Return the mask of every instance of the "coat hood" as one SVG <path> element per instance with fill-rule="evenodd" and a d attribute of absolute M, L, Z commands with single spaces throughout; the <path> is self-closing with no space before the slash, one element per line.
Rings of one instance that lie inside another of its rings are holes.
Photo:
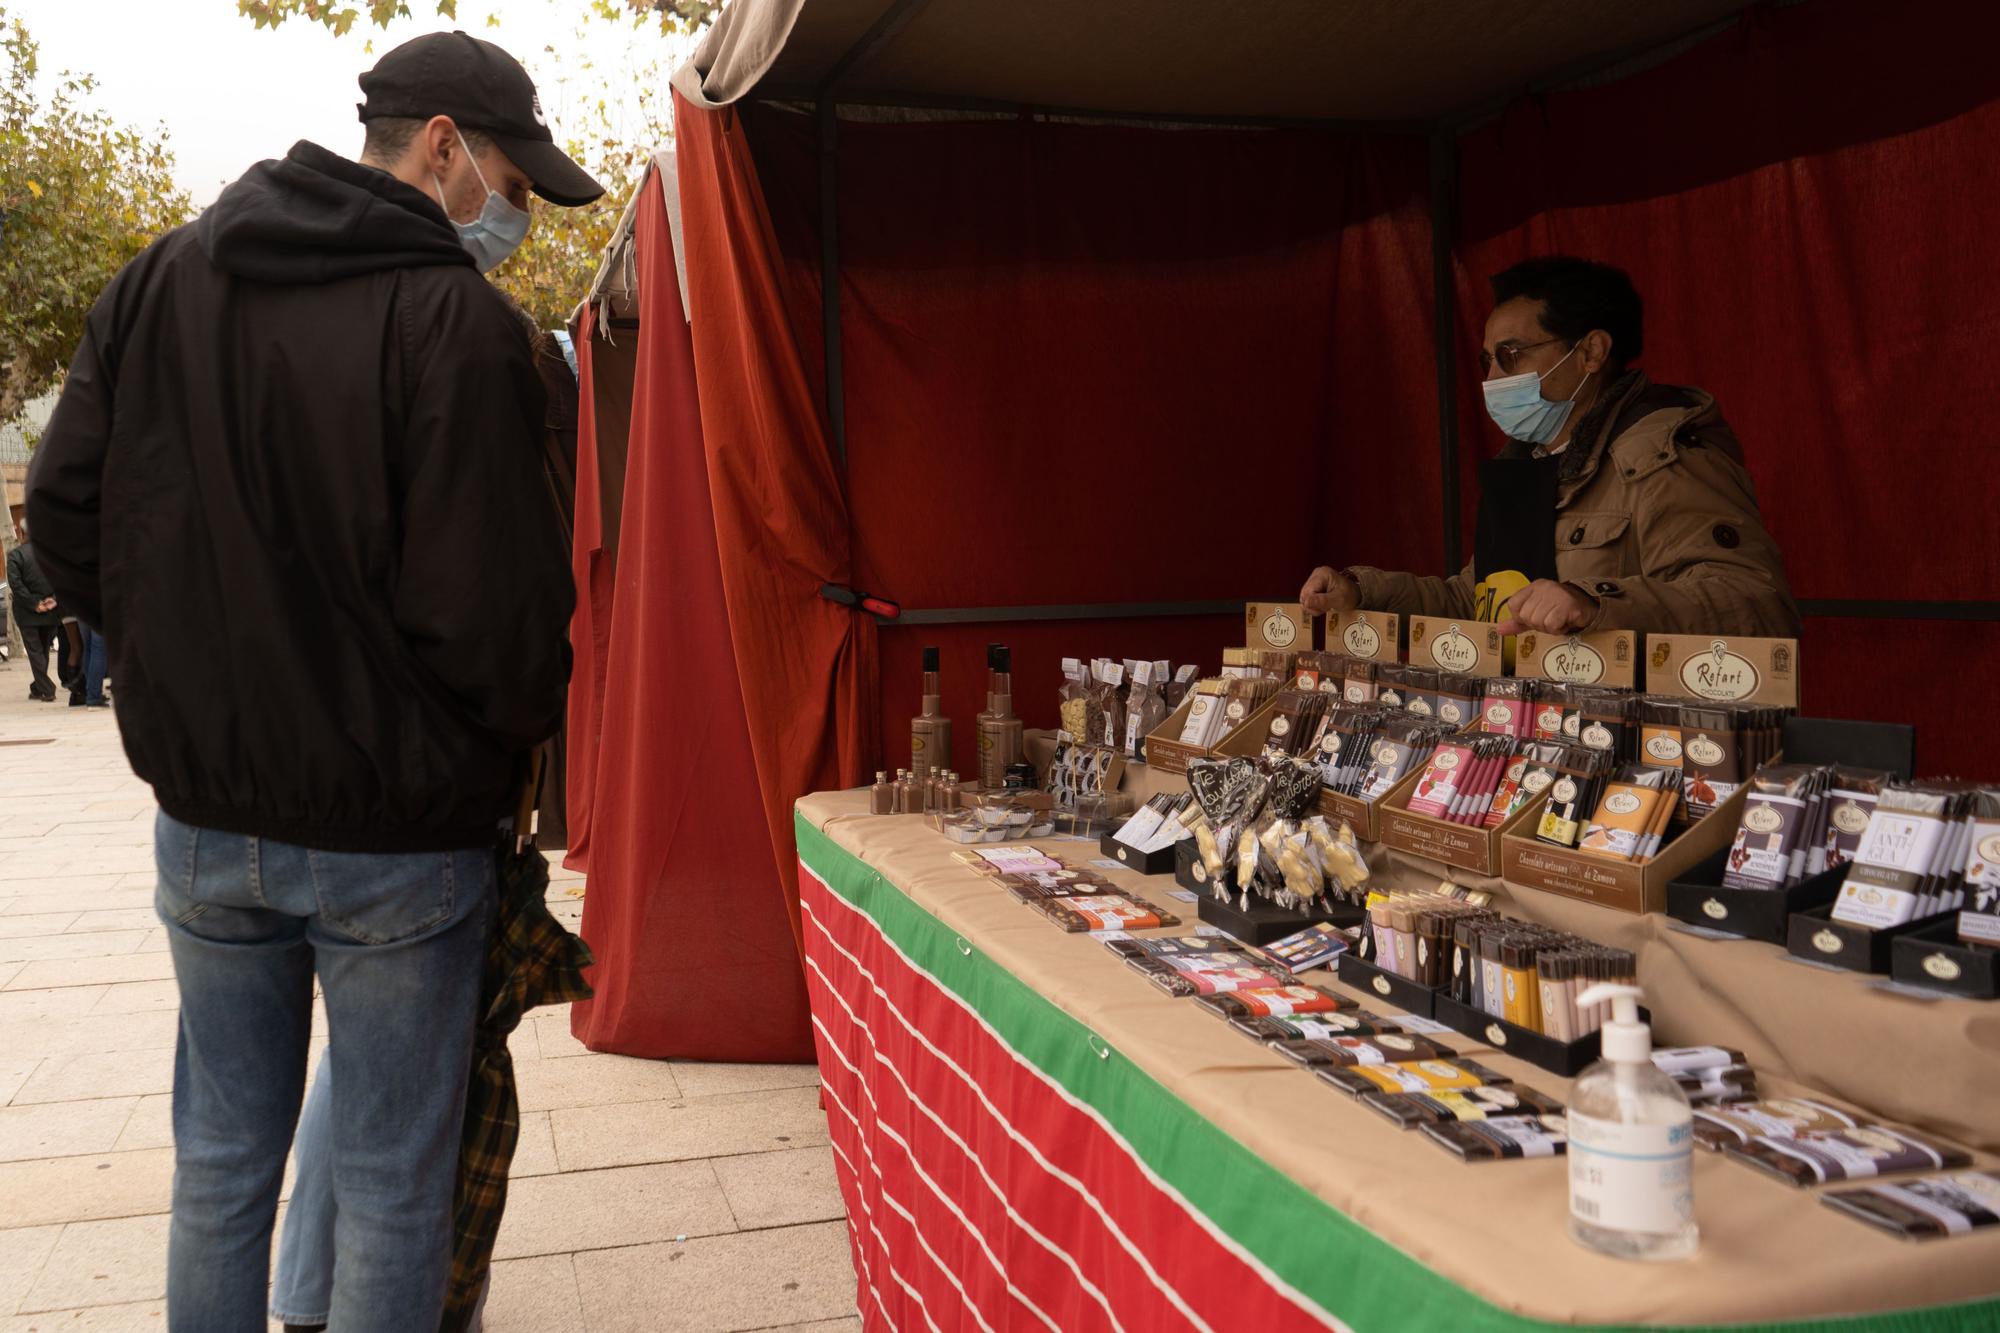
<path fill-rule="evenodd" d="M 438 204 L 384 171 L 344 159 L 303 139 L 282 159 L 259 162 L 225 190 L 196 223 L 199 244 L 212 263 L 227 273 L 256 281 L 301 285 L 328 282 L 369 273 L 401 268 L 473 263 Z"/>

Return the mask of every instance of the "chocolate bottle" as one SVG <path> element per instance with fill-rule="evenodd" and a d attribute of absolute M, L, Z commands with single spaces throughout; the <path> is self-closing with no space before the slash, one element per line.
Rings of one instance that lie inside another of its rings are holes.
<path fill-rule="evenodd" d="M 939 648 L 927 646 L 923 651 L 922 711 L 911 722 L 912 771 L 917 775 L 928 780 L 934 767 L 941 770 L 950 763 L 952 750 L 952 722 L 941 713 L 940 702 Z"/>
<path fill-rule="evenodd" d="M 876 780 L 871 789 L 871 812 L 878 815 L 894 813 L 895 797 L 894 789 L 887 776 L 886 771 L 877 771 Z"/>
<path fill-rule="evenodd" d="M 1009 648 L 996 646 L 993 658 L 993 675 L 992 712 L 981 720 L 979 732 L 980 786 L 986 789 L 998 789 L 1005 785 L 1008 768 L 1023 758 L 1024 726 L 1012 711 L 1011 654 Z"/>

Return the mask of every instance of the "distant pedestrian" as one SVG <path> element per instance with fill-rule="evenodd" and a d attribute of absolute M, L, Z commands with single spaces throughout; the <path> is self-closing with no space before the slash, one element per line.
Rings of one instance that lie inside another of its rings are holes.
<path fill-rule="evenodd" d="M 24 520 L 20 526 L 21 541 L 7 554 L 6 571 L 15 619 L 21 630 L 31 672 L 29 699 L 51 703 L 57 698 L 57 688 L 49 673 L 50 653 L 59 640 L 62 615 L 53 588 L 44 575 L 29 536 L 29 524 Z"/>
<path fill-rule="evenodd" d="M 555 146 L 529 75 L 500 48 L 459 33 L 420 37 L 387 54 L 361 81 L 366 140 L 359 164 L 305 142 L 247 172 L 194 224 L 169 232 L 124 269 L 100 297 L 30 470 L 28 501 L 49 577 L 65 605 L 106 635 L 126 752 L 159 797 L 157 907 L 167 927 L 181 1003 L 173 1110 L 176 1159 L 167 1277 L 169 1333 L 263 1333 L 273 1218 L 305 1079 L 316 973 L 329 1019 L 337 1257 L 327 1311 L 285 1311 L 288 1322 L 421 1333 L 438 1327 L 453 1250 L 452 1208 L 481 975 L 494 907 L 497 833 L 530 753 L 561 720 L 574 592 L 541 466 L 543 395 L 520 324 L 482 276 L 526 237 L 530 190 L 560 205 L 587 204 L 602 188 Z"/>

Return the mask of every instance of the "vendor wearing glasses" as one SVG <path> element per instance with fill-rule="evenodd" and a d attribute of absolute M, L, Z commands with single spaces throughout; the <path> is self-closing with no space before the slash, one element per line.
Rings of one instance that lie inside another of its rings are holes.
<path fill-rule="evenodd" d="M 1710 394 L 1652 382 L 1631 364 L 1643 349 L 1642 302 L 1623 270 L 1572 258 L 1547 256 L 1520 263 L 1492 279 L 1495 307 L 1487 319 L 1480 358 L 1487 412 L 1510 442 L 1483 464 L 1473 562 L 1449 579 L 1360 567 L 1314 569 L 1300 593 L 1305 608 L 1316 613 L 1360 608 L 1500 622 L 1505 635 L 1531 630 L 1554 634 L 1612 629 L 1796 638 L 1800 616 L 1788 589 L 1781 553 L 1762 522 L 1739 444 Z"/>

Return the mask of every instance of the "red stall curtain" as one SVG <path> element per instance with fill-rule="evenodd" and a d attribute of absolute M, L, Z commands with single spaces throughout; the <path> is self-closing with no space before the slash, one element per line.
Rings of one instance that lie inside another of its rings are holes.
<path fill-rule="evenodd" d="M 1741 438 L 1767 522 L 1782 545 L 1799 599 L 1990 600 L 2000 596 L 2000 554 L 1990 510 L 1991 423 L 2000 412 L 2000 264 L 1995 263 L 1992 220 L 2000 206 L 2000 6 L 1905 7 L 1821 0 L 1811 5 L 1756 10 L 1727 32 L 1656 68 L 1613 83 L 1528 101 L 1461 140 L 1462 230 L 1458 245 L 1462 348 L 1473 353 L 1490 303 L 1485 278 L 1528 254 L 1566 251 L 1628 268 L 1647 304 L 1645 368 L 1654 379 L 1710 390 Z M 1921 769 L 1991 776 L 2000 727 L 1990 709 L 1966 708 L 1962 669 L 2000 654 L 2000 623 L 1813 615 L 1809 606 L 1800 666 L 1810 713 L 1918 723 Z M 1500 444 L 1468 379 L 1463 405 L 1465 533 L 1471 533 L 1477 458 Z"/>
<path fill-rule="evenodd" d="M 810 1061 L 812 1045 L 795 924 L 796 894 L 777 872 L 749 719 L 768 699 L 752 692 L 758 673 L 738 670 L 721 552 L 723 530 L 709 505 L 713 485 L 699 405 L 708 385 L 697 381 L 693 344 L 681 304 L 659 175 L 648 173 L 633 221 L 641 317 L 636 342 L 617 555 L 607 609 L 598 596 L 579 598 L 578 674 L 571 715 L 582 722 L 571 750 L 572 802 L 587 814 L 589 883 L 581 932 L 596 952 L 595 999 L 573 1006 L 572 1031 L 591 1048 L 644 1056 L 761 1061 Z M 580 424 L 578 577 L 606 577 L 600 481 L 602 414 L 587 407 Z M 582 367 L 608 349 L 584 340 Z M 597 670 L 583 670 L 587 644 Z"/>
<path fill-rule="evenodd" d="M 822 585 L 851 585 L 848 510 L 824 419 L 786 306 L 777 247 L 757 174 L 734 107 L 699 109 L 675 93 L 681 212 L 700 420 L 729 630 L 741 681 L 769 833 L 767 846 L 797 930 L 796 855 L 792 831 L 792 802 L 810 791 L 862 785 L 874 750 L 875 633 L 872 619 L 819 597 Z"/>
<path fill-rule="evenodd" d="M 838 222 L 850 504 L 858 579 L 911 609 L 1292 598 L 1314 564 L 1366 561 L 1433 570 L 1442 566 L 1425 140 L 1301 129 L 1132 126 L 1021 116 L 881 117 L 851 108 L 838 125 Z M 1015 647 L 1015 706 L 1031 725 L 1053 725 L 1061 656 L 1096 654 L 1218 664 L 1222 646 L 1244 641 L 1240 619 L 1178 617 L 885 628 L 882 697 L 885 765 L 906 764 L 922 645 L 942 647 L 958 767 L 972 771 L 974 714 L 983 707 L 984 643 L 998 639 Z M 767 105 L 742 109 L 781 251 L 787 295 L 814 374 L 820 361 L 820 132 L 813 117 Z"/>
<path fill-rule="evenodd" d="M 603 524 L 597 439 L 599 411 L 595 398 L 596 369 L 592 334 L 597 330 L 594 312 L 586 305 L 571 328 L 579 378 L 578 449 L 572 545 L 572 568 L 577 594 L 570 635 L 573 654 L 571 685 L 567 700 L 565 812 L 569 845 L 563 858 L 566 866 L 589 872 L 589 839 L 610 619 L 610 568 L 603 545 Z"/>

